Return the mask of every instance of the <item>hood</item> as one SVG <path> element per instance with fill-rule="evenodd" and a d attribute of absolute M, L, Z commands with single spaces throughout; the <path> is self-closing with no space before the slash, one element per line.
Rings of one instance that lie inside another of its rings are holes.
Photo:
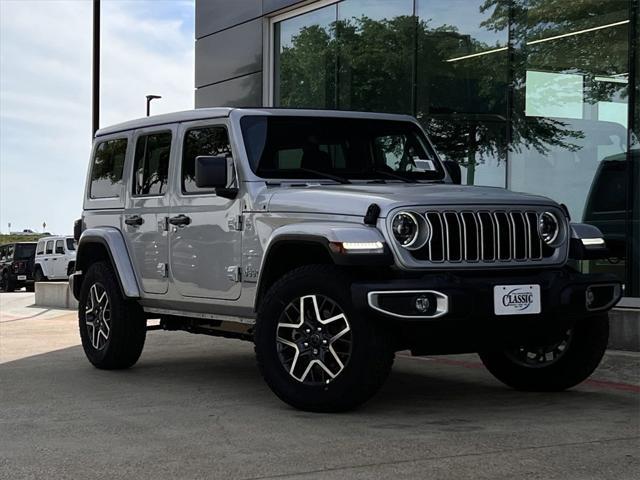
<path fill-rule="evenodd" d="M 288 186 L 274 187 L 268 205 L 268 210 L 272 212 L 321 213 L 345 215 L 363 216 L 370 204 L 377 203 L 381 209 L 380 217 L 384 217 L 394 208 L 425 205 L 467 205 L 471 206 L 488 205 L 558 205 L 546 197 L 510 191 L 503 188 L 446 184 L 420 184 L 390 183 L 388 184 Z"/>

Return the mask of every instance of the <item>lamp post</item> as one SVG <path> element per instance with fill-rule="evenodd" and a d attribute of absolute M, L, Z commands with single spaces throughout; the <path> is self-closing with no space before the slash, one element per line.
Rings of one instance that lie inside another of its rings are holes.
<path fill-rule="evenodd" d="M 92 71 L 92 137 L 94 136 L 99 127 L 99 106 L 100 84 L 100 0 L 93 0 L 93 48 Z"/>
<path fill-rule="evenodd" d="M 152 100 L 162 98 L 161 96 L 155 95 L 146 95 L 146 115 L 147 117 L 150 116 L 150 104 Z"/>

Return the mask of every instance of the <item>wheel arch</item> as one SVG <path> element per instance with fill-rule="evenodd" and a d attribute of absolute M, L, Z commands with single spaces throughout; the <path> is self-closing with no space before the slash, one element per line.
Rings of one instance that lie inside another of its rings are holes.
<path fill-rule="evenodd" d="M 47 277 L 49 276 L 45 265 L 44 263 L 40 261 L 36 261 L 34 265 L 34 275 L 37 270 L 40 269 L 43 274 L 43 276 Z"/>
<path fill-rule="evenodd" d="M 263 297 L 273 283 L 288 272 L 301 266 L 313 264 L 326 264 L 348 266 L 378 266 L 389 265 L 393 264 L 393 258 L 387 246 L 381 233 L 375 228 L 363 225 L 344 223 L 314 222 L 308 222 L 301 224 L 284 225 L 274 232 L 265 250 L 259 272 L 258 283 L 253 310 L 257 310 Z M 331 248 L 331 243 L 350 242 L 372 242 L 379 241 L 385 246 L 383 254 L 346 254 Z"/>
<path fill-rule="evenodd" d="M 75 272 L 73 276 L 73 293 L 78 299 L 84 275 L 91 264 L 98 261 L 108 261 L 115 272 L 123 296 L 127 298 L 140 298 L 140 291 L 131 260 L 123 237 L 120 231 L 112 227 L 86 229 L 82 234 L 78 243 L 75 265 Z"/>

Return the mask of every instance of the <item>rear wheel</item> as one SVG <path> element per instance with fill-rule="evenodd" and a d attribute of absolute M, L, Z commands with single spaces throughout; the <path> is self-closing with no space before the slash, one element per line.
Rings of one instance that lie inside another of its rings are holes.
<path fill-rule="evenodd" d="M 0 289 L 6 292 L 13 292 L 15 289 L 15 283 L 16 282 L 12 281 L 11 277 L 7 271 L 5 271 L 0 278 Z"/>
<path fill-rule="evenodd" d="M 297 408 L 310 411 L 329 412 L 349 410 L 363 403 L 375 394 L 384 382 L 392 366 L 394 355 L 386 336 L 379 325 L 358 316 L 351 303 L 349 278 L 337 267 L 322 265 L 312 265 L 293 270 L 273 285 L 265 297 L 259 309 L 255 335 L 255 347 L 259 368 L 266 382 L 279 398 Z"/>
<path fill-rule="evenodd" d="M 95 367 L 103 369 L 123 369 L 134 365 L 140 356 L 144 345 L 146 334 L 146 321 L 143 311 L 137 302 L 125 299 L 122 295 L 115 274 L 110 265 L 104 262 L 97 262 L 90 266 L 82 283 L 79 302 L 79 327 L 83 348 L 88 359 Z"/>
<path fill-rule="evenodd" d="M 487 368 L 496 378 L 512 388 L 527 391 L 561 391 L 572 387 L 586 380 L 599 365 L 608 344 L 609 326 L 607 313 L 579 319 L 573 328 L 567 331 L 553 342 L 546 345 L 525 345 L 505 351 L 483 352 L 479 354 L 482 361 Z"/>

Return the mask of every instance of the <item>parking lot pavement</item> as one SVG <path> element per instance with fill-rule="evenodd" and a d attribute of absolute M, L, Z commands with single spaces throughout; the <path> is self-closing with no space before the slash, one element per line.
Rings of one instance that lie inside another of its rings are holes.
<path fill-rule="evenodd" d="M 94 370 L 86 361 L 78 341 L 76 316 L 74 312 L 33 310 L 0 293 L 0 353 L 3 359 L 0 368 L 0 479 L 43 478 L 152 479 L 199 478 L 252 479 L 264 478 L 399 479 L 633 479 L 640 470 L 640 356 L 611 352 L 591 380 L 568 392 L 527 394 L 508 390 L 492 378 L 473 355 L 429 358 L 399 356 L 391 376 L 380 394 L 358 411 L 337 415 L 314 414 L 296 411 L 281 403 L 258 377 L 251 344 L 178 332 L 150 331 L 141 361 L 131 370 L 116 372 Z"/>

